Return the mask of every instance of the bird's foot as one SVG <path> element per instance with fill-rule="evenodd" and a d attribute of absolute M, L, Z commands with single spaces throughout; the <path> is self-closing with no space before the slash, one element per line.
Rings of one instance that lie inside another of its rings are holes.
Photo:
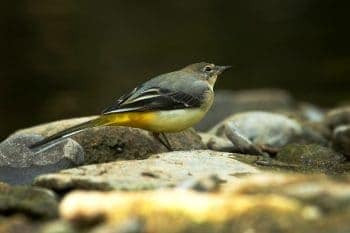
<path fill-rule="evenodd" d="M 164 133 L 157 133 L 153 132 L 153 136 L 163 145 L 170 151 L 173 151 L 173 149 L 167 137 Z"/>

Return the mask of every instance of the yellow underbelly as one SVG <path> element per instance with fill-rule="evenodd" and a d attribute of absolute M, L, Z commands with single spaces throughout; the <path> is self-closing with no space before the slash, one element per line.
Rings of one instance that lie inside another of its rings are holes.
<path fill-rule="evenodd" d="M 126 126 L 145 129 L 150 131 L 157 132 L 178 132 L 193 126 L 201 120 L 204 116 L 206 112 L 202 109 L 187 109 L 171 110 L 155 112 L 142 112 L 120 113 L 113 114 L 104 116 L 107 125 Z"/>

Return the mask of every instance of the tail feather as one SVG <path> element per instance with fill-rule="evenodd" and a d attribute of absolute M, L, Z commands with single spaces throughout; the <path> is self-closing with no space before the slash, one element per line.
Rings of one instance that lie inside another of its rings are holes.
<path fill-rule="evenodd" d="M 44 139 L 29 146 L 29 148 L 35 151 L 40 151 L 48 147 L 48 148 L 56 144 L 62 140 L 68 137 L 76 134 L 88 128 L 103 125 L 103 121 L 101 118 L 97 118 L 77 125 L 66 129 L 50 136 L 45 138 Z"/>

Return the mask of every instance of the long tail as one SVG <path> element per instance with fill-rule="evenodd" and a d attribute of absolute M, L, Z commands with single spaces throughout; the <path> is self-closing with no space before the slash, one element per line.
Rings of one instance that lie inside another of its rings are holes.
<path fill-rule="evenodd" d="M 64 139 L 68 137 L 78 133 L 88 128 L 104 125 L 105 124 L 105 120 L 103 118 L 99 117 L 99 118 L 94 119 L 77 125 L 66 129 L 50 136 L 45 138 L 44 139 L 29 146 L 29 148 L 33 150 L 34 152 L 38 152 L 49 149 L 50 148 L 60 142 Z"/>

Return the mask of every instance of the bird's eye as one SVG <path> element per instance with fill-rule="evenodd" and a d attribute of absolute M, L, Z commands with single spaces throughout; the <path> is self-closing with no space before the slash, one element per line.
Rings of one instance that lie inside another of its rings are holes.
<path fill-rule="evenodd" d="M 212 69 L 210 66 L 206 66 L 204 69 L 205 72 L 209 72 L 213 70 Z"/>

